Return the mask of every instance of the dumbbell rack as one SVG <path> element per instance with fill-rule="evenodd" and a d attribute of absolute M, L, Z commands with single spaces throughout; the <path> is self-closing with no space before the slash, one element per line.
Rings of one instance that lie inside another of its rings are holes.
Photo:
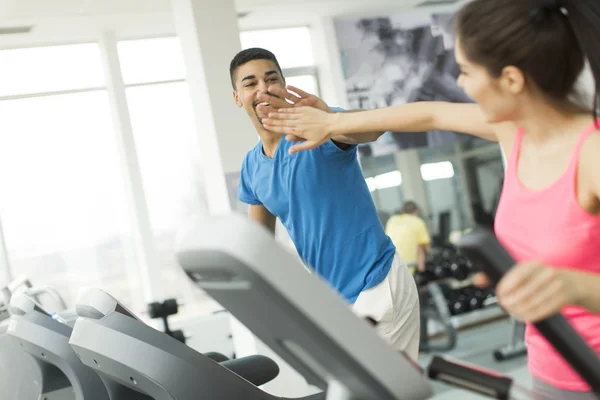
<path fill-rule="evenodd" d="M 484 301 L 482 308 L 465 312 L 464 314 L 450 316 L 450 324 L 456 329 L 474 325 L 495 319 L 506 315 L 505 311 L 498 306 L 495 297 Z M 472 286 L 473 282 L 472 276 L 464 280 L 458 280 L 454 278 L 446 278 L 433 281 L 430 282 L 431 284 L 446 285 L 453 290 L 459 290 L 466 287 Z M 435 324 L 428 324 L 427 331 L 428 336 L 434 336 L 439 333 L 443 332 L 439 325 L 434 323 Z"/>

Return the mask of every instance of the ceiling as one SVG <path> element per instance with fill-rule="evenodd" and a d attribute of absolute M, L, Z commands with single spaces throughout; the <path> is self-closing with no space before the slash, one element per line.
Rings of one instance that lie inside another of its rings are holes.
<path fill-rule="evenodd" d="M 115 31 L 119 37 L 142 37 L 172 35 L 174 31 L 170 10 L 170 0 L 0 0 L 0 34 L 0 48 L 95 40 L 103 29 Z M 235 0 L 239 18 L 240 29 L 253 29 L 283 26 L 306 25 L 318 18 L 329 15 L 356 14 L 386 15 L 391 10 L 400 10 L 415 7 L 425 0 L 271 0 Z M 463 0 L 432 0 L 427 3 L 444 6 Z M 15 28 L 19 30 L 24 27 L 31 27 L 31 31 L 24 33 L 11 33 Z M 200 0 L 208 3 L 220 0 Z"/>

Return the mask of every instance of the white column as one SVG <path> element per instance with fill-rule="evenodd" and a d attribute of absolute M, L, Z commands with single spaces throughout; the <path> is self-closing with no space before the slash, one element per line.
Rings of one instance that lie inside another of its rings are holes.
<path fill-rule="evenodd" d="M 311 27 L 312 43 L 318 70 L 319 83 L 323 100 L 331 106 L 335 106 L 343 108 L 348 108 L 348 102 L 344 74 L 339 47 L 337 41 L 333 18 L 329 16 L 318 19 Z"/>
<path fill-rule="evenodd" d="M 114 33 L 105 33 L 100 42 L 100 46 L 111 110 L 118 150 L 121 162 L 129 213 L 132 226 L 132 234 L 145 302 L 162 301 L 164 296 L 156 247 L 145 196 L 129 111 L 124 83 L 117 50 L 117 40 Z"/>
<path fill-rule="evenodd" d="M 430 211 L 429 202 L 424 182 L 422 178 L 420 169 L 421 165 L 420 157 L 416 149 L 410 149 L 401 151 L 395 153 L 394 156 L 398 170 L 402 173 L 402 183 L 403 197 L 405 201 L 413 201 L 419 206 L 423 216 L 428 220 Z"/>
<path fill-rule="evenodd" d="M 5 286 L 9 284 L 13 280 L 13 276 L 7 249 L 4 235 L 4 231 L 2 227 L 2 222 L 0 219 L 0 286 Z"/>
<path fill-rule="evenodd" d="M 181 42 L 186 68 L 187 81 L 189 85 L 197 130 L 201 145 L 201 155 L 209 212 L 213 214 L 230 212 L 235 200 L 237 188 L 237 178 L 244 155 L 257 143 L 256 133 L 243 110 L 237 108 L 233 100 L 233 90 L 229 76 L 229 65 L 231 60 L 241 49 L 236 13 L 233 0 L 171 0 L 176 30 Z"/>

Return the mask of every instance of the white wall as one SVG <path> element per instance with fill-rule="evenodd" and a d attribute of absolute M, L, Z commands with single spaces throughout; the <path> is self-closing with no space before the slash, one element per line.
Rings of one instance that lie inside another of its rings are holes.
<path fill-rule="evenodd" d="M 402 190 L 402 186 L 382 189 L 372 192 L 372 195 L 379 211 L 382 211 L 391 214 L 393 214 L 400 209 L 404 200 Z"/>

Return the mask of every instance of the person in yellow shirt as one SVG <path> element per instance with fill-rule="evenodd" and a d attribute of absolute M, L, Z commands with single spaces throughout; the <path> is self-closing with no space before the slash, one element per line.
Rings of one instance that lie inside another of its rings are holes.
<path fill-rule="evenodd" d="M 419 216 L 419 209 L 416 203 L 412 201 L 408 201 L 404 203 L 399 214 L 391 216 L 386 225 L 386 233 L 391 239 L 401 257 L 414 274 L 416 268 L 420 272 L 425 271 L 425 262 L 426 256 L 430 251 L 430 247 L 431 239 L 426 224 Z"/>

